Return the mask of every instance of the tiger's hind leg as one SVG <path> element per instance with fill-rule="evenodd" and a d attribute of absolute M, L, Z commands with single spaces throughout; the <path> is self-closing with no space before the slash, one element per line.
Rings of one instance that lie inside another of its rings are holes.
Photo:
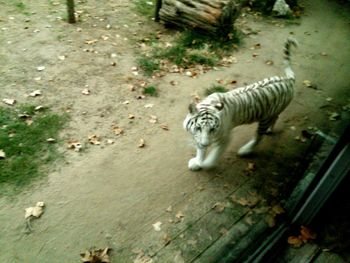
<path fill-rule="evenodd" d="M 240 156 L 246 156 L 252 153 L 257 145 L 259 144 L 263 136 L 263 135 L 267 134 L 269 129 L 271 129 L 272 130 L 274 125 L 277 120 L 278 117 L 273 117 L 275 118 L 270 118 L 266 120 L 262 120 L 259 122 L 256 134 L 249 142 L 244 145 L 239 149 L 237 154 Z"/>

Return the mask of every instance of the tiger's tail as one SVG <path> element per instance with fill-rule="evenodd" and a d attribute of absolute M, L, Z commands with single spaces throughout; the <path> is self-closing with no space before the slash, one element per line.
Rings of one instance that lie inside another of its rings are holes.
<path fill-rule="evenodd" d="M 290 78 L 294 79 L 295 77 L 294 73 L 291 67 L 291 63 L 290 48 L 292 44 L 294 47 L 298 47 L 298 43 L 295 39 L 291 38 L 288 38 L 285 43 L 284 45 L 284 49 L 283 51 L 285 67 L 285 73 L 288 78 Z"/>

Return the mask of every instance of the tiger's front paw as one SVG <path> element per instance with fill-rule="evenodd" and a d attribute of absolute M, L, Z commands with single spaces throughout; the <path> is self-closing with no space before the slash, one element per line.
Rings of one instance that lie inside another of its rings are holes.
<path fill-rule="evenodd" d="M 193 158 L 189 160 L 188 164 L 188 168 L 192 171 L 197 171 L 201 169 L 202 168 L 197 158 Z"/>

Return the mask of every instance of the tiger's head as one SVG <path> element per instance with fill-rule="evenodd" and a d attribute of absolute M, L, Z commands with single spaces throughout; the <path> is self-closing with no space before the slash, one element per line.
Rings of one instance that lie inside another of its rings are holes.
<path fill-rule="evenodd" d="M 200 104 L 200 107 L 193 103 L 189 104 L 189 112 L 184 121 L 183 125 L 184 129 L 192 134 L 197 146 L 200 148 L 205 148 L 212 144 L 218 136 L 217 136 L 220 131 L 221 121 L 220 117 L 220 113 L 224 106 L 223 103 L 209 104 Z"/>

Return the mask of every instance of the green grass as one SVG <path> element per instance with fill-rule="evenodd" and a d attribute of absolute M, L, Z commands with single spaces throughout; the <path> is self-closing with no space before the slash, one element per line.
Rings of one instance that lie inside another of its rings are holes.
<path fill-rule="evenodd" d="M 215 84 L 213 85 L 209 88 L 206 89 L 204 93 L 205 93 L 206 96 L 208 96 L 213 93 L 223 93 L 228 91 L 228 89 L 223 86 L 219 85 L 215 85 Z"/>
<path fill-rule="evenodd" d="M 0 107 L 0 149 L 4 151 L 6 155 L 5 159 L 0 159 L 0 187 L 5 186 L 14 191 L 20 190 L 23 186 L 27 186 L 37 178 L 43 175 L 42 166 L 49 163 L 58 158 L 57 146 L 53 143 L 49 143 L 46 141 L 49 137 L 58 140 L 58 134 L 68 117 L 58 115 L 45 110 L 40 112 L 36 111 L 34 106 L 24 106 L 19 108 L 6 108 Z M 32 124 L 28 125 L 25 118 L 21 114 L 29 115 L 32 119 Z"/>
<path fill-rule="evenodd" d="M 158 96 L 158 92 L 156 87 L 154 86 L 149 86 L 145 88 L 144 87 L 143 93 L 146 95 L 148 95 L 156 97 Z"/>
<path fill-rule="evenodd" d="M 239 44 L 239 37 L 229 37 L 223 38 L 204 35 L 196 31 L 190 31 L 188 30 L 181 33 L 181 35 L 175 39 L 171 47 L 164 47 L 157 41 L 151 41 L 145 42 L 143 38 L 142 42 L 150 44 L 151 50 L 147 57 L 143 55 L 138 60 L 138 65 L 145 73 L 145 75 L 151 76 L 153 72 L 160 69 L 159 61 L 166 60 L 176 65 L 186 68 L 199 64 L 206 66 L 214 67 L 222 57 L 231 53 Z"/>
<path fill-rule="evenodd" d="M 154 14 L 155 2 L 154 0 L 134 0 L 135 10 L 138 13 L 145 16 L 149 17 L 153 17 Z"/>
<path fill-rule="evenodd" d="M 138 67 L 142 69 L 147 76 L 151 76 L 154 72 L 155 71 L 160 69 L 159 64 L 156 58 L 143 56 L 137 60 Z"/>

